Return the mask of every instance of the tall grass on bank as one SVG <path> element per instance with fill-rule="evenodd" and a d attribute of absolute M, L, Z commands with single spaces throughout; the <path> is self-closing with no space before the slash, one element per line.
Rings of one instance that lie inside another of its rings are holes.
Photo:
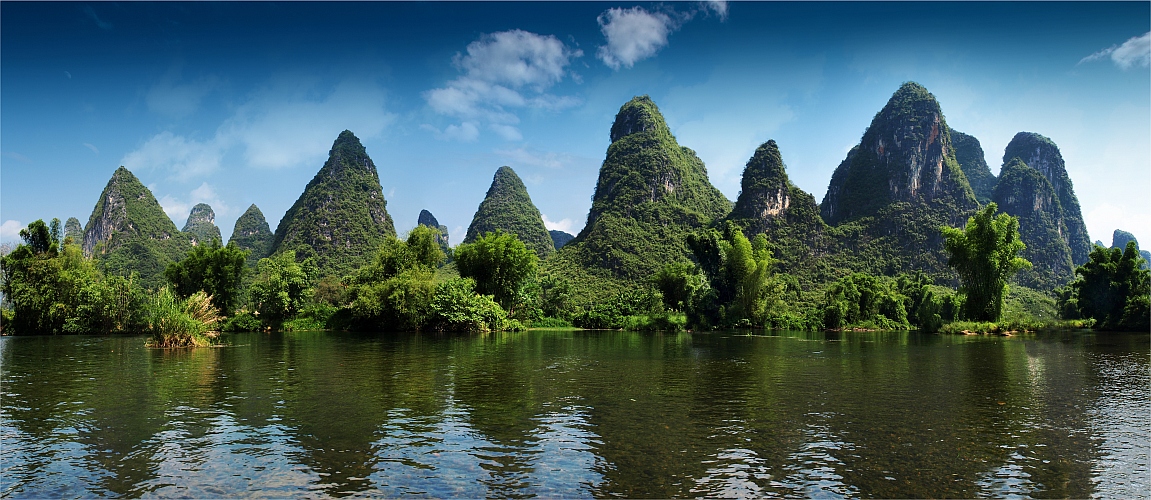
<path fill-rule="evenodd" d="M 148 315 L 148 329 L 152 335 L 146 344 L 150 347 L 164 348 L 183 347 L 199 347 L 210 346 L 219 333 L 217 327 L 221 319 L 219 312 L 211 303 L 211 297 L 202 291 L 194 294 L 185 300 L 181 300 L 166 287 L 162 287 L 159 292 L 150 299 Z"/>

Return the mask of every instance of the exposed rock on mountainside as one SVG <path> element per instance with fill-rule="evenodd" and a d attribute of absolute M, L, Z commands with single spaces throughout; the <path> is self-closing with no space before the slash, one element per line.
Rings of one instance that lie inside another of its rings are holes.
<path fill-rule="evenodd" d="M 207 204 L 203 203 L 199 203 L 192 208 L 185 225 L 182 231 L 188 235 L 192 245 L 197 245 L 201 243 L 209 243 L 214 240 L 222 240 L 220 230 L 214 223 L 214 210 Z"/>
<path fill-rule="evenodd" d="M 1082 216 L 1080 207 L 1059 149 L 1051 139 L 1035 133 L 1027 132 L 1019 132 L 1005 148 L 1003 159 L 1005 165 L 1013 158 L 1018 158 L 1026 164 L 1040 172 L 1051 184 L 1060 202 L 1063 211 L 1064 223 L 1067 230 L 1061 235 L 1070 248 L 1073 264 L 1078 265 L 1086 262 L 1091 249 L 1091 245 Z"/>
<path fill-rule="evenodd" d="M 272 253 L 294 250 L 298 259 L 314 258 L 321 276 L 342 276 L 370 262 L 385 238 L 395 235 L 394 224 L 387 210 L 376 167 L 359 140 L 352 132 L 345 130 L 336 139 L 325 163 L 290 209 L 286 213 L 276 229 Z"/>
<path fill-rule="evenodd" d="M 431 212 L 425 209 L 420 211 L 417 224 L 427 226 L 438 230 L 441 233 L 435 238 L 446 255 L 450 249 L 448 228 L 440 224 Z"/>
<path fill-rule="evenodd" d="M 1132 233 L 1117 229 L 1113 233 L 1113 240 L 1111 248 L 1125 249 L 1128 242 L 1135 242 L 1136 248 L 1147 264 L 1151 266 L 1151 251 L 1140 249 L 1138 241 Z M 1103 247 L 1100 241 L 1096 243 Z"/>
<path fill-rule="evenodd" d="M 1038 171 L 1017 158 L 1013 158 L 1002 168 L 999 180 L 992 197 L 1000 211 L 1019 218 L 1020 239 L 1027 245 L 1021 256 L 1032 262 L 1032 269 L 1020 271 L 1016 277 L 1017 281 L 1028 287 L 1050 290 L 1067 283 L 1074 276 L 1070 249 L 1062 236 L 1066 231 L 1062 207 L 1050 182 Z"/>
<path fill-rule="evenodd" d="M 233 232 L 229 240 L 229 244 L 234 244 L 239 248 L 250 252 L 246 260 L 246 266 L 254 268 L 259 260 L 270 255 L 274 237 L 266 220 L 260 209 L 253 203 L 236 221 Z"/>
<path fill-rule="evenodd" d="M 122 166 L 117 169 L 101 194 L 84 229 L 82 248 L 85 253 L 96 257 L 105 271 L 125 276 L 137 271 L 142 286 L 154 288 L 164 284 L 164 270 L 168 263 L 182 259 L 190 247 L 187 236 L 179 231 L 163 210 L 151 192 L 129 171 Z"/>
<path fill-rule="evenodd" d="M 468 229 L 464 243 L 471 243 L 483 234 L 499 230 L 516 235 L 528 248 L 536 252 L 541 259 L 554 252 L 554 247 L 538 209 L 534 205 L 522 181 L 510 167 L 504 166 L 497 170 L 485 198 L 479 206 Z"/>

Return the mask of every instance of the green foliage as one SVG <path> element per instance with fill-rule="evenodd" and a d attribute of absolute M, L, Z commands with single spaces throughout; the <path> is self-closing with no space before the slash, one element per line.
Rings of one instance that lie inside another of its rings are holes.
<path fill-rule="evenodd" d="M 1062 236 L 1068 232 L 1064 222 L 1064 212 L 1054 189 L 1049 181 L 1037 170 L 1025 164 L 1017 158 L 1012 158 L 1002 169 L 998 183 L 993 193 L 993 200 L 1003 212 L 1019 219 L 1020 238 L 1026 246 L 1021 255 L 1032 263 L 1032 267 L 1019 272 L 1017 281 L 1024 286 L 1047 290 L 1052 290 L 1069 282 L 1073 276 L 1071 249 Z"/>
<path fill-rule="evenodd" d="M 907 297 L 900 293 L 895 282 L 862 273 L 854 273 L 832 284 L 825 293 L 824 302 L 820 305 L 823 312 L 823 327 L 830 329 L 862 328 L 869 329 L 910 329 L 906 305 Z M 934 310 L 929 310 L 932 315 L 930 321 L 934 323 Z"/>
<path fill-rule="evenodd" d="M 1001 315 L 1008 281 L 1018 270 L 1030 267 L 1031 263 L 1017 255 L 1026 247 L 1019 238 L 1018 219 L 1006 214 L 995 216 L 998 206 L 992 202 L 970 218 L 964 230 L 945 226 L 941 230 L 945 239 L 945 247 L 950 256 L 948 264 L 956 270 L 960 279 L 960 291 L 964 296 L 961 318 L 977 321 L 997 321 Z"/>
<path fill-rule="evenodd" d="M 431 323 L 436 330 L 476 333 L 511 329 L 505 312 L 490 295 L 482 295 L 475 292 L 475 280 L 468 278 L 456 278 L 440 284 L 436 287 L 431 304 L 432 313 Z"/>
<path fill-rule="evenodd" d="M 4 299 L 11 307 L 12 314 L 4 323 L 5 333 L 37 334 L 132 332 L 141 330 L 144 296 L 132 277 L 105 276 L 100 273 L 91 259 L 84 257 L 79 246 L 69 244 L 59 247 L 57 241 L 60 231 L 58 221 L 51 227 L 38 220 L 20 233 L 25 242 L 0 260 L 0 270 Z"/>
<path fill-rule="evenodd" d="M 269 256 L 270 254 L 274 237 L 264 216 L 256 205 L 252 204 L 236 221 L 233 232 L 229 240 L 229 245 L 234 244 L 240 249 L 249 251 L 245 264 L 247 268 L 254 269 L 259 260 Z"/>
<path fill-rule="evenodd" d="M 1065 318 L 1091 318 L 1096 320 L 1099 328 L 1112 330 L 1147 331 L 1151 328 L 1151 273 L 1145 267 L 1145 262 L 1138 252 L 1135 242 L 1129 241 L 1121 252 L 1119 248 L 1106 249 L 1096 245 L 1086 263 L 1076 269 L 1077 279 L 1060 292 L 1059 308 Z"/>
<path fill-rule="evenodd" d="M 318 273 L 317 278 L 325 276 L 343 276 L 370 262 L 377 249 L 390 237 L 395 237 L 394 224 L 387 210 L 376 167 L 357 137 L 345 129 L 336 139 L 326 162 L 278 224 L 275 234 L 272 253 L 295 251 L 299 259 L 314 257 Z"/>
<path fill-rule="evenodd" d="M 81 245 L 83 239 L 83 228 L 80 224 L 78 219 L 74 217 L 69 217 L 64 226 L 64 238 L 66 239 L 71 238 L 73 244 Z"/>
<path fill-rule="evenodd" d="M 406 242 L 393 238 L 386 239 L 376 256 L 375 261 L 348 278 L 349 286 L 347 293 L 352 320 L 360 329 L 405 330 L 417 330 L 428 324 L 432 314 L 431 303 L 435 289 L 435 268 L 443 261 L 444 256 L 435 237 L 439 230 L 418 224 L 409 234 Z"/>
<path fill-rule="evenodd" d="M 183 260 L 168 265 L 165 275 L 177 294 L 182 297 L 188 297 L 199 291 L 205 291 L 212 299 L 213 306 L 229 317 L 237 300 L 245 263 L 249 251 L 239 249 L 234 243 L 230 242 L 226 247 L 221 247 L 220 240 L 216 239 L 192 248 Z"/>
<path fill-rule="evenodd" d="M 178 230 L 149 190 L 127 169 L 120 167 L 112 176 L 97 202 L 86 226 L 82 246 L 84 253 L 95 257 L 103 273 L 127 277 L 136 272 L 140 286 L 155 290 L 165 283 L 164 273 L 167 265 L 184 257 L 190 247 L 187 236 Z"/>
<path fill-rule="evenodd" d="M 320 330 L 331 329 L 332 318 L 337 315 L 339 308 L 330 304 L 320 303 L 312 303 L 303 307 L 297 315 L 282 324 L 281 329 L 288 332 L 295 331 L 316 331 Z"/>
<path fill-rule="evenodd" d="M 522 181 L 510 167 L 504 166 L 498 169 L 484 199 L 478 207 L 463 243 L 473 243 L 484 234 L 501 231 L 514 235 L 542 259 L 554 252 L 554 244 L 543 222 L 539 211 L 533 203 Z"/>
<path fill-rule="evenodd" d="M 221 329 L 221 331 L 228 332 L 255 332 L 264 330 L 264 326 L 258 317 L 251 312 L 245 310 L 237 313 L 228 318 Z"/>
<path fill-rule="evenodd" d="M 151 336 L 148 342 L 149 347 L 169 348 L 178 347 L 202 347 L 211 345 L 212 341 L 218 334 L 217 325 L 220 321 L 219 313 L 211 303 L 210 298 L 202 291 L 182 300 L 166 287 L 162 288 L 152 296 L 148 305 L 147 329 Z"/>
<path fill-rule="evenodd" d="M 690 276 L 675 268 L 667 268 L 656 277 L 657 283 L 669 284 L 668 273 L 681 275 L 673 284 L 678 286 L 681 281 L 685 286 L 677 291 L 674 286 L 668 288 L 676 295 L 677 302 L 681 301 L 680 296 L 690 291 L 693 296 L 686 301 L 692 305 L 687 308 L 690 323 L 701 326 L 719 325 L 728 326 L 765 326 L 772 323 L 771 317 L 782 313 L 782 299 L 787 290 L 797 291 L 799 283 L 791 276 L 773 275 L 772 268 L 774 263 L 766 236 L 762 234 L 756 235 L 754 240 L 749 240 L 735 223 L 727 221 L 722 234 L 714 229 L 705 229 L 687 238 L 703 273 L 708 277 L 709 287 L 697 286 Z"/>
<path fill-rule="evenodd" d="M 249 302 L 262 322 L 273 329 L 280 329 L 284 321 L 290 318 L 303 308 L 310 293 L 309 278 L 303 267 L 297 262 L 294 252 L 290 251 L 259 260 L 257 274 L 249 290 Z"/>
<path fill-rule="evenodd" d="M 477 238 L 474 243 L 460 245 L 456 248 L 455 256 L 460 275 L 466 278 L 474 278 L 477 293 L 492 296 L 505 310 L 514 310 L 518 304 L 516 300 L 520 288 L 529 282 L 537 273 L 538 260 L 535 253 L 530 250 L 512 234 L 498 231 L 484 234 Z"/>
<path fill-rule="evenodd" d="M 593 304 L 587 309 L 578 314 L 574 318 L 573 324 L 582 328 L 599 329 L 617 329 L 636 326 L 636 320 L 628 318 L 635 316 L 650 317 L 664 313 L 663 304 L 663 299 L 657 291 L 646 288 L 632 288 L 616 294 L 606 301 Z"/>

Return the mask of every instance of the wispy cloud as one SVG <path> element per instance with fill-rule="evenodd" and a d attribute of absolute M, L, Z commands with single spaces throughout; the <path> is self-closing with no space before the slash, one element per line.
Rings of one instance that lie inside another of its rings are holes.
<path fill-rule="evenodd" d="M 220 79 L 214 76 L 203 77 L 191 82 L 179 82 L 179 70 L 174 70 L 151 88 L 146 96 L 145 101 L 150 111 L 173 118 L 181 118 L 191 115 L 198 109 L 203 98 L 212 91 L 217 89 L 221 83 Z"/>
<path fill-rule="evenodd" d="M 466 54 L 457 53 L 452 62 L 464 74 L 441 87 L 425 91 L 423 95 L 428 104 L 436 113 L 461 119 L 460 125 L 451 125 L 443 131 L 429 125 L 424 128 L 435 132 L 441 138 L 472 141 L 478 137 L 481 124 L 507 140 L 522 140 L 522 135 L 516 127 L 520 120 L 513 111 L 520 108 L 560 109 L 576 105 L 579 101 L 574 98 L 546 94 L 547 90 L 564 79 L 569 73 L 567 69 L 573 59 L 582 57 L 582 51 L 569 48 L 553 36 L 545 36 L 521 30 L 513 30 L 484 35 L 467 46 Z"/>
<path fill-rule="evenodd" d="M 1122 44 L 1112 46 L 1094 53 L 1081 59 L 1078 64 L 1110 58 L 1116 66 L 1124 70 L 1129 69 L 1134 66 L 1147 67 L 1151 66 L 1151 31 L 1142 35 L 1131 38 Z"/>
<path fill-rule="evenodd" d="M 221 199 L 216 192 L 214 187 L 205 181 L 198 187 L 190 191 L 186 200 L 167 194 L 157 200 L 165 212 L 173 221 L 186 221 L 192 207 L 197 204 L 204 203 L 210 205 L 217 217 L 226 216 L 232 213 L 232 207 Z"/>
<path fill-rule="evenodd" d="M 573 159 L 573 155 L 550 152 L 544 152 L 531 150 L 521 147 L 513 149 L 498 149 L 493 152 L 503 158 L 514 166 L 522 165 L 526 166 L 543 167 L 551 169 L 558 169 L 563 167 Z"/>
<path fill-rule="evenodd" d="M 680 26 L 670 15 L 659 12 L 650 12 L 639 6 L 628 9 L 612 8 L 599 15 L 597 21 L 608 44 L 599 47 L 597 57 L 612 69 L 617 70 L 623 67 L 631 68 L 637 62 L 655 55 L 661 49 L 668 44 L 668 35 Z"/>
<path fill-rule="evenodd" d="M 85 14 L 89 16 L 96 24 L 100 28 L 104 30 L 110 30 L 114 27 L 111 23 L 101 20 L 94 10 L 91 6 L 85 6 L 83 10 Z"/>
<path fill-rule="evenodd" d="M 385 90 L 371 84 L 344 82 L 325 94 L 312 87 L 268 89 L 236 108 L 235 112 L 219 126 L 212 137 L 201 140 L 165 131 L 150 138 L 137 149 L 124 156 L 120 163 L 132 170 L 138 168 L 168 170 L 175 179 L 185 180 L 208 174 L 219 169 L 228 154 L 239 154 L 247 166 L 276 169 L 314 163 L 323 159 L 340 131 L 348 128 L 362 138 L 378 136 L 395 118 L 385 108 Z"/>
<path fill-rule="evenodd" d="M 82 145 L 86 147 L 92 151 L 96 154 L 99 155 L 99 149 L 94 145 L 90 143 L 83 143 Z"/>
<path fill-rule="evenodd" d="M 708 0 L 703 2 L 702 3 L 704 8 L 713 13 L 722 21 L 726 20 L 728 13 L 728 2 L 724 0 Z"/>
<path fill-rule="evenodd" d="M 26 226 L 19 221 L 15 220 L 5 220 L 0 226 L 0 241 L 6 242 L 20 240 L 19 231 Z"/>
<path fill-rule="evenodd" d="M 13 159 L 22 163 L 30 164 L 34 162 L 28 157 L 24 155 L 14 152 L 4 152 L 3 156 Z"/>

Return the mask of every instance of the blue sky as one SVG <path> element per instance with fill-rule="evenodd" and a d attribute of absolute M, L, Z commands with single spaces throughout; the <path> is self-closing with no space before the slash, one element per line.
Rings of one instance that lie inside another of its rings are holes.
<path fill-rule="evenodd" d="M 760 142 L 776 139 L 793 182 L 821 200 L 835 167 L 902 81 L 918 81 L 938 98 L 950 126 L 980 139 L 993 172 L 998 172 L 1004 147 L 1017 131 L 1033 131 L 1050 137 L 1061 147 L 1092 239 L 1110 244 L 1112 230 L 1125 228 L 1151 247 L 1151 71 L 1148 67 L 1151 3 L 1135 3 L 721 3 L 23 3 L 3 2 L 0 13 L 0 241 L 15 241 L 19 228 L 36 219 L 78 217 L 84 224 L 115 167 L 125 164 L 150 188 L 179 228 L 196 202 L 211 203 L 225 238 L 248 205 L 258 204 L 273 228 L 323 163 L 333 140 L 345 128 L 357 133 L 378 167 L 389 211 L 401 233 L 414 226 L 420 209 L 431 210 L 459 243 L 497 168 L 508 164 L 520 174 L 550 227 L 577 233 L 583 226 L 617 108 L 636 94 L 650 94 L 681 144 L 695 150 L 708 166 L 711 181 L 734 201 L 744 165 Z"/>

